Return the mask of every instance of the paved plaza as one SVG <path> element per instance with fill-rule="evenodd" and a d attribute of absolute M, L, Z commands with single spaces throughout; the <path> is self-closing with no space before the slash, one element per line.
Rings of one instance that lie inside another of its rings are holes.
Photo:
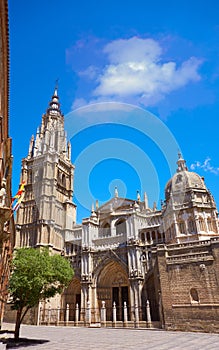
<path fill-rule="evenodd" d="M 73 349 L 78 350 L 101 349 L 105 350 L 124 349 L 132 350 L 133 349 L 143 350 L 147 349 L 154 350 L 176 350 L 180 349 L 191 350 L 219 350 L 219 334 L 199 333 L 169 332 L 161 330 L 131 329 L 89 328 L 63 327 L 39 326 L 33 326 L 21 325 L 21 337 L 45 340 L 45 343 L 25 346 L 19 346 L 18 350 L 36 350 L 40 349 L 57 350 L 69 350 Z M 3 329 L 13 329 L 11 324 L 3 324 Z"/>

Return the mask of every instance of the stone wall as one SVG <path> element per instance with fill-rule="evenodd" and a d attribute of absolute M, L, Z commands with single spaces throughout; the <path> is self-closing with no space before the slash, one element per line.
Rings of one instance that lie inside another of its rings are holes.
<path fill-rule="evenodd" d="M 23 321 L 22 322 L 23 324 L 36 325 L 37 323 L 38 308 L 33 308 L 29 310 L 25 316 Z M 10 304 L 6 304 L 5 306 L 5 310 L 4 315 L 3 322 L 10 323 L 15 323 L 16 321 L 16 310 L 12 310 Z"/>
<path fill-rule="evenodd" d="M 218 267 L 219 261 L 219 239 L 215 238 L 208 241 L 194 242 L 166 246 L 164 245 L 158 246 L 153 253 L 157 255 L 157 261 L 159 272 L 161 287 L 161 292 L 164 320 L 164 326 L 166 329 L 219 332 L 219 271 Z"/>

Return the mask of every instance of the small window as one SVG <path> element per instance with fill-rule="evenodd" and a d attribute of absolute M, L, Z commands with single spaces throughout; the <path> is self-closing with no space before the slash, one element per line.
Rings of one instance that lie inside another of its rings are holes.
<path fill-rule="evenodd" d="M 190 291 L 191 302 L 194 303 L 199 303 L 199 298 L 197 289 L 193 288 L 191 288 Z"/>

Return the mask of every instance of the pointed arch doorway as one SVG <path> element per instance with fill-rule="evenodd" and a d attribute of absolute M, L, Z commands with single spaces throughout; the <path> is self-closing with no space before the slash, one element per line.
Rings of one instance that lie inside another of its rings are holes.
<path fill-rule="evenodd" d="M 67 287 L 62 295 L 62 306 L 65 311 L 68 303 L 69 307 L 69 321 L 75 321 L 76 304 L 78 304 L 79 310 L 79 318 L 80 318 L 81 298 L 81 287 L 80 280 L 76 278 L 73 278 L 73 279 L 68 287 Z"/>
<path fill-rule="evenodd" d="M 129 313 L 129 302 L 130 298 L 129 295 L 130 285 L 127 273 L 123 267 L 119 263 L 115 261 L 111 261 L 107 264 L 106 264 L 100 272 L 97 279 L 97 294 L 99 307 L 101 307 L 102 301 L 105 301 L 106 311 L 106 315 L 107 321 L 112 321 L 112 313 L 113 303 L 116 302 L 117 316 L 117 321 L 123 321 L 124 315 L 124 303 L 125 301 L 128 309 L 128 315 Z"/>

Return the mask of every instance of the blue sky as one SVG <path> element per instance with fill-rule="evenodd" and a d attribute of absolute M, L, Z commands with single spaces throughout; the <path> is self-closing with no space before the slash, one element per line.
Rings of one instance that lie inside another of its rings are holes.
<path fill-rule="evenodd" d="M 218 179 L 219 179 L 218 130 L 219 103 L 218 99 L 219 83 L 219 5 L 216 0 L 166 1 L 103 1 L 40 0 L 36 1 L 20 0 L 9 0 L 10 58 L 10 134 L 13 139 L 13 191 L 16 192 L 19 182 L 21 159 L 27 155 L 29 139 L 41 122 L 41 116 L 45 111 L 54 89 L 55 81 L 59 77 L 59 93 L 62 111 L 66 116 L 67 131 L 72 143 L 72 160 L 76 163 L 75 178 L 75 200 L 78 205 L 78 222 L 83 217 L 88 215 L 92 202 L 96 198 L 103 202 L 109 199 L 113 192 L 114 187 L 118 186 L 120 195 L 135 198 L 137 189 L 142 194 L 147 190 L 150 206 L 164 198 L 164 186 L 171 175 L 177 159 L 177 148 L 181 149 L 189 169 L 197 172 L 204 177 L 219 206 Z"/>

